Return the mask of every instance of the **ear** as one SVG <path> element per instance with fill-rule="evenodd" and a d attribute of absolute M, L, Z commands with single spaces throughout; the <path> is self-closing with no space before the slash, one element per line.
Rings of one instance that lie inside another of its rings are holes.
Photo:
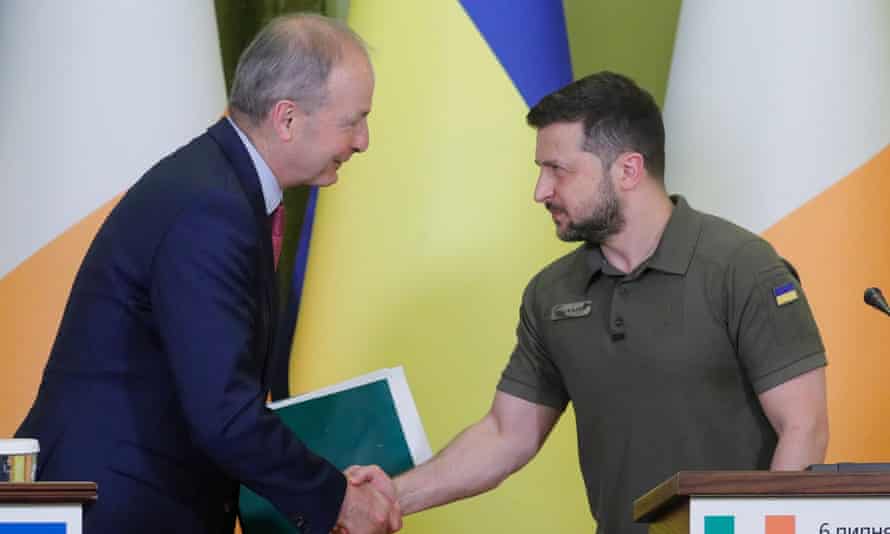
<path fill-rule="evenodd" d="M 642 154 L 635 152 L 627 152 L 619 155 L 613 164 L 613 172 L 615 173 L 618 187 L 623 190 L 630 190 L 635 189 L 643 178 L 646 172 L 644 164 L 644 158 Z"/>
<path fill-rule="evenodd" d="M 293 140 L 301 130 L 306 117 L 306 115 L 298 103 L 290 100 L 280 100 L 274 104 L 269 113 L 268 118 L 275 133 L 279 140 L 287 142 Z"/>

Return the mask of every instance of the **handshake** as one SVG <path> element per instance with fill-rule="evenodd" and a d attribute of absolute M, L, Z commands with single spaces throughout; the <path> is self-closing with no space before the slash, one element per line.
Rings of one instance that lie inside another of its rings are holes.
<path fill-rule="evenodd" d="M 402 526 L 402 515 L 397 496 L 395 484 L 379 466 L 351 466 L 344 473 L 348 480 L 346 492 L 337 521 L 331 534 L 388 534 L 400 530 Z"/>

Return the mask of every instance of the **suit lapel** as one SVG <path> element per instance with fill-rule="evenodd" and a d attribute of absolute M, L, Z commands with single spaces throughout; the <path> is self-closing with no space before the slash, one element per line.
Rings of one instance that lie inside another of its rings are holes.
<path fill-rule="evenodd" d="M 271 366 L 269 361 L 277 324 L 277 280 L 275 276 L 271 237 L 271 224 L 265 208 L 265 204 L 258 175 L 248 152 L 237 133 L 227 119 L 223 118 L 208 129 L 208 133 L 220 146 L 238 176 L 241 186 L 251 205 L 259 227 L 263 230 L 260 240 L 262 257 L 260 273 L 264 294 L 264 316 L 267 320 L 267 331 L 265 353 L 261 355 L 261 377 L 264 390 L 269 382 L 266 375 Z"/>

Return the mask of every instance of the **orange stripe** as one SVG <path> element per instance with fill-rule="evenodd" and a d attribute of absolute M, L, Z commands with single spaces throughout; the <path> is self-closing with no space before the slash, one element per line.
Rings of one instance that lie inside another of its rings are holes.
<path fill-rule="evenodd" d="M 767 515 L 765 518 L 765 534 L 795 534 L 795 516 L 791 515 Z"/>
<path fill-rule="evenodd" d="M 3 384 L 0 388 L 0 438 L 11 436 L 27 412 L 35 397 L 43 370 L 76 272 L 88 247 L 99 227 L 119 199 L 119 196 L 99 208 L 41 249 L 0 280 L 0 344 L 3 348 Z"/>
<path fill-rule="evenodd" d="M 825 341 L 828 355 L 828 394 L 831 431 L 828 461 L 890 461 L 890 432 L 886 424 L 890 401 L 886 386 L 890 381 L 890 318 L 863 304 L 863 290 L 870 286 L 890 287 L 890 209 L 890 147 L 887 147 L 869 162 L 767 230 L 765 235 L 781 253 L 797 266 Z"/>

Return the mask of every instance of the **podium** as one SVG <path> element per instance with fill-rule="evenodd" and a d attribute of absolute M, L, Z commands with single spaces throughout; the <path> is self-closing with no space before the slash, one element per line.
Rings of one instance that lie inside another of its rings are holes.
<path fill-rule="evenodd" d="M 633 509 L 634 521 L 648 523 L 651 534 L 890 534 L 890 472 L 781 472 L 759 471 L 683 471 L 663 482 L 635 501 Z"/>
<path fill-rule="evenodd" d="M 0 483 L 0 534 L 82 534 L 82 509 L 84 505 L 95 501 L 97 497 L 97 485 L 92 482 L 33 482 L 29 483 Z"/>

